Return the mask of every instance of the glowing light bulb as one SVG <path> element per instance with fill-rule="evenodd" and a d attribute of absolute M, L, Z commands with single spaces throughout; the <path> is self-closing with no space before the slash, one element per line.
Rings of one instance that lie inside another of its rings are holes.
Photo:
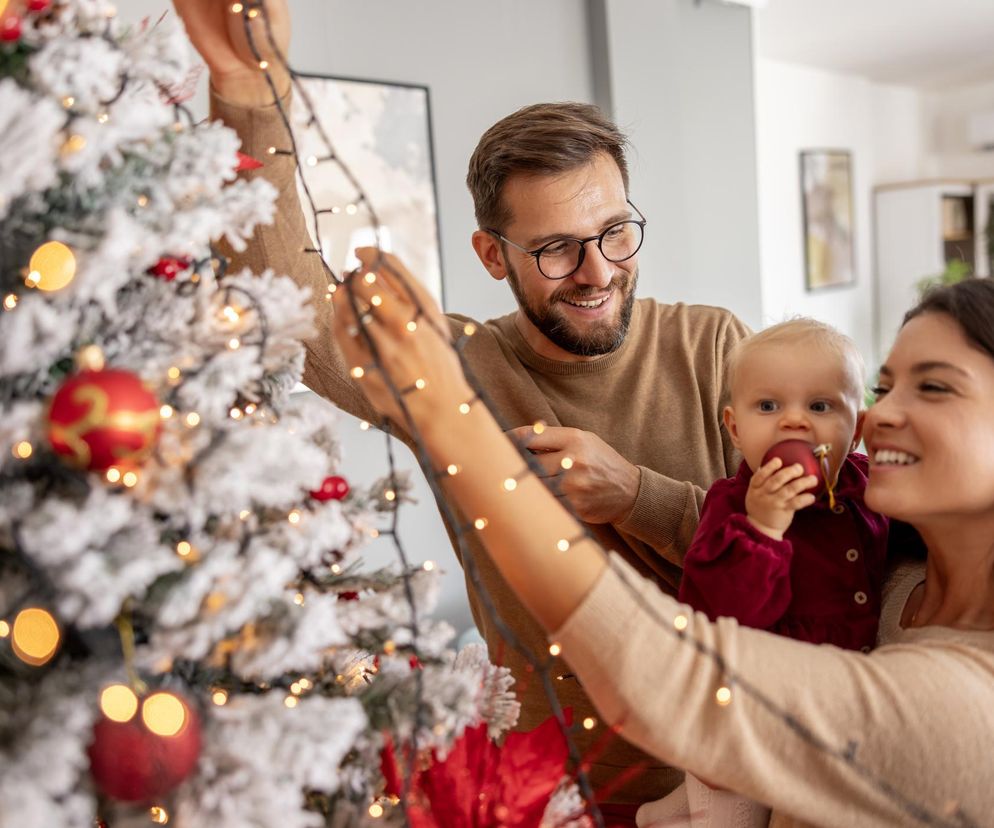
<path fill-rule="evenodd" d="M 295 708 L 299 704 L 299 699 L 295 696 L 289 695 L 284 698 L 284 704 L 287 708 L 291 709 Z"/>
<path fill-rule="evenodd" d="M 431 560 L 423 562 L 423 569 L 426 571 L 433 571 L 435 568 L 435 563 Z"/>
<path fill-rule="evenodd" d="M 517 487 L 517 481 L 513 478 L 508 478 L 503 481 L 503 489 L 509 492 L 514 491 Z"/>
<path fill-rule="evenodd" d="M 42 666 L 54 656 L 60 644 L 61 635 L 57 624 L 53 616 L 42 608 L 28 608 L 19 612 L 15 618 L 12 630 L 12 646 L 15 653 L 22 661 L 32 666 Z"/>
<path fill-rule="evenodd" d="M 7 638 L 10 634 L 11 629 L 9 623 L 4 620 L 0 620 L 0 638 Z"/>
<path fill-rule="evenodd" d="M 568 470 L 572 468 L 574 464 L 573 458 L 568 457 L 563 457 L 560 463 L 562 470 Z"/>
<path fill-rule="evenodd" d="M 133 471 L 127 471 L 122 476 L 122 482 L 125 487 L 132 488 L 136 486 L 139 479 L 137 474 Z"/>
<path fill-rule="evenodd" d="M 227 345 L 228 349 L 232 350 L 236 350 L 240 347 L 241 343 L 239 337 L 233 337 L 228 340 Z"/>
<path fill-rule="evenodd" d="M 120 482 L 121 478 L 121 471 L 115 467 L 111 467 L 106 471 L 105 476 L 108 482 L 112 483 L 116 483 Z"/>
<path fill-rule="evenodd" d="M 298 509 L 293 509 L 288 515 L 288 520 L 292 525 L 296 525 L 300 523 L 301 517 L 301 513 Z"/>
<path fill-rule="evenodd" d="M 406 330 L 412 333 L 417 330 L 417 325 L 416 321 L 412 320 L 406 324 Z"/>
<path fill-rule="evenodd" d="M 384 810 L 382 806 L 378 803 L 374 802 L 369 806 L 368 811 L 369 815 L 373 818 L 378 818 L 383 816 Z"/>
<path fill-rule="evenodd" d="M 113 721 L 121 723 L 130 721 L 138 711 L 139 701 L 135 693 L 128 686 L 117 684 L 105 688 L 100 695 L 100 708 L 104 716 Z"/>
<path fill-rule="evenodd" d="M 545 431 L 546 427 L 545 422 L 540 420 L 535 422 L 532 428 L 534 434 L 541 435 Z"/>
<path fill-rule="evenodd" d="M 31 443 L 27 441 L 20 441 L 13 446 L 12 452 L 14 456 L 19 459 L 27 459 L 33 454 L 33 447 Z"/>
<path fill-rule="evenodd" d="M 459 405 L 458 409 L 460 414 L 466 415 L 470 412 L 471 408 L 470 404 L 464 402 Z"/>
<path fill-rule="evenodd" d="M 350 373 L 353 378 L 358 379 L 362 378 L 364 375 L 364 370 L 361 366 L 357 366 L 352 368 Z"/>
<path fill-rule="evenodd" d="M 98 345 L 90 344 L 82 348 L 76 353 L 75 360 L 76 364 L 81 370 L 100 371 L 105 367 L 106 360 L 104 352 Z"/>
<path fill-rule="evenodd" d="M 200 424 L 201 419 L 199 414 L 195 412 L 189 412 L 185 418 L 186 425 L 192 428 Z"/>
<path fill-rule="evenodd" d="M 159 736 L 173 736 L 179 733 L 187 723 L 187 712 L 185 704 L 177 697 L 171 693 L 163 691 L 155 693 L 147 698 L 143 702 L 141 710 L 142 719 L 147 729 Z"/>
<path fill-rule="evenodd" d="M 299 592 L 295 594 L 293 601 L 296 605 L 301 606 L 305 603 L 305 596 Z"/>
<path fill-rule="evenodd" d="M 221 706 L 225 705 L 228 699 L 228 691 L 221 689 L 213 691 L 211 698 L 213 703 L 217 706 Z"/>
<path fill-rule="evenodd" d="M 583 721 L 583 725 L 584 729 L 588 730 L 592 730 L 596 725 L 596 720 L 592 717 L 586 717 Z"/>
<path fill-rule="evenodd" d="M 423 378 L 419 378 L 415 380 L 414 385 L 417 390 L 423 390 L 426 386 L 427 382 Z"/>
<path fill-rule="evenodd" d="M 171 405 L 165 404 L 160 407 L 160 417 L 163 419 L 168 419 L 173 416 L 174 410 Z"/>
<path fill-rule="evenodd" d="M 570 542 L 566 539 L 560 539 L 557 543 L 557 549 L 561 552 L 566 552 L 570 547 Z"/>
<path fill-rule="evenodd" d="M 715 693 L 715 698 L 717 703 L 722 706 L 726 706 L 732 702 L 732 692 L 730 688 L 726 686 L 720 686 Z"/>
<path fill-rule="evenodd" d="M 474 527 L 478 530 L 482 530 L 487 527 L 488 523 L 488 519 L 480 517 L 474 520 Z"/>
<path fill-rule="evenodd" d="M 41 290 L 50 292 L 62 289 L 72 281 L 76 272 L 76 262 L 75 257 L 71 249 L 63 243 L 56 241 L 52 241 L 42 244 L 32 255 L 29 264 L 30 273 L 28 279 L 34 286 Z"/>
<path fill-rule="evenodd" d="M 189 542 L 184 540 L 176 544 L 176 554 L 182 558 L 187 558 L 193 553 L 193 547 Z"/>
<path fill-rule="evenodd" d="M 149 811 L 151 821 L 155 824 L 167 824 L 170 819 L 168 812 L 163 806 L 152 806 Z"/>
<path fill-rule="evenodd" d="M 554 658 L 560 655 L 562 651 L 561 645 L 554 643 L 549 646 L 549 652 Z"/>
<path fill-rule="evenodd" d="M 447 467 L 447 472 L 450 476 L 454 476 L 458 473 L 460 469 L 458 465 L 454 464 L 449 464 Z"/>
<path fill-rule="evenodd" d="M 11 294 L 6 295 L 3 301 L 3 307 L 7 310 L 13 310 L 16 306 L 19 300 L 16 294 L 11 293 Z"/>
<path fill-rule="evenodd" d="M 674 617 L 673 623 L 674 627 L 677 631 L 683 631 L 687 628 L 689 623 L 688 618 L 684 615 L 680 614 Z"/>
<path fill-rule="evenodd" d="M 365 274 L 363 278 L 366 283 L 371 285 L 375 283 L 377 278 L 375 272 L 370 271 Z"/>

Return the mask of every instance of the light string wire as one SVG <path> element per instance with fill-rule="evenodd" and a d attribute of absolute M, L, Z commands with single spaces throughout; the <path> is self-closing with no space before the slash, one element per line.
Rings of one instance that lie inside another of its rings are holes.
<path fill-rule="evenodd" d="M 979 825 L 963 811 L 957 802 L 953 813 L 942 815 L 902 791 L 857 758 L 858 744 L 852 741 L 836 747 L 817 734 L 738 671 L 730 667 L 719 650 L 679 630 L 666 620 L 630 581 L 622 578 L 631 598 L 664 631 L 711 660 L 728 685 L 738 688 L 810 747 L 844 764 L 919 824 L 949 828 L 972 828 Z M 506 642 L 524 657 L 540 677 L 552 711 L 568 743 L 570 755 L 577 768 L 577 781 L 597 826 L 604 825 L 554 689 L 551 667 L 554 660 L 535 656 L 503 622 L 483 581 L 468 538 L 474 527 L 463 524 L 446 499 L 441 481 L 446 476 L 434 467 L 405 402 L 406 389 L 399 389 L 383 366 L 375 344 L 362 323 L 357 330 L 374 361 L 366 370 L 378 370 L 406 420 L 406 435 L 446 521 L 455 535 L 464 565 L 488 615 Z M 515 442 L 528 469 L 540 478 L 582 527 L 582 538 L 601 546 L 596 538 L 577 516 L 560 490 L 562 475 L 548 476 L 527 448 L 527 440 Z M 468 363 L 464 352 L 471 335 L 465 332 L 452 343 L 474 395 L 472 403 L 483 402 L 504 432 L 509 430 Z M 259 1 L 245 7 L 258 10 L 264 18 L 271 51 L 292 79 L 294 91 L 304 91 L 303 99 L 309 115 L 308 125 L 320 123 L 295 70 L 291 67 L 275 42 L 264 3 Z M 435 324 L 417 297 L 380 251 L 374 269 L 382 268 L 396 276 L 415 308 L 415 323 L 427 319 L 438 335 L 450 341 L 449 333 Z M 322 128 L 320 135 L 329 150 L 318 162 L 332 161 L 342 169 L 360 194 L 356 204 L 363 204 L 372 217 L 378 238 L 379 225 L 368 199 L 345 163 L 333 149 Z M 288 116 L 269 71 L 263 69 L 288 134 L 297 168 L 304 177 Z M 353 291 L 348 292 L 350 306 L 357 320 L 376 309 L 360 306 Z M 312 201 L 310 206 L 316 223 L 321 212 Z M 609 555 L 608 561 L 614 571 L 622 573 Z M 391 477 L 394 473 L 392 453 L 389 457 Z M 309 77 L 318 79 L 322 76 L 309 73 Z M 387 420 L 385 431 L 392 430 Z M 358 278 L 358 270 L 349 277 Z M 326 272 L 333 272 L 324 262 Z"/>
<path fill-rule="evenodd" d="M 374 229 L 377 249 L 380 248 L 379 220 L 372 205 L 358 179 L 339 157 L 318 119 L 313 105 L 296 72 L 291 68 L 276 41 L 264 2 L 252 2 L 242 5 L 241 14 L 247 43 L 265 78 L 284 125 L 293 158 L 314 220 L 314 233 L 318 256 L 326 272 L 336 285 L 342 283 L 325 259 L 319 229 L 318 217 L 319 210 L 301 169 L 297 142 L 292 129 L 289 114 L 282 104 L 277 86 L 259 49 L 251 24 L 252 19 L 261 13 L 268 47 L 290 77 L 293 88 L 303 102 L 309 114 L 308 126 L 315 127 L 326 149 L 325 156 L 317 161 L 335 163 L 358 194 L 356 205 L 365 205 Z M 404 592 L 410 613 L 411 651 L 420 664 L 422 657 L 419 646 L 420 630 L 409 559 L 399 534 L 400 504 L 399 498 L 394 501 L 389 536 L 401 565 L 401 575 Z M 414 671 L 415 696 L 414 725 L 412 729 L 410 749 L 406 758 L 406 772 L 402 774 L 401 802 L 406 822 L 410 820 L 408 811 L 410 792 L 416 780 L 418 755 L 418 737 L 426 721 L 423 672 L 417 667 Z M 398 479 L 389 430 L 385 432 L 389 484 L 395 487 Z"/>

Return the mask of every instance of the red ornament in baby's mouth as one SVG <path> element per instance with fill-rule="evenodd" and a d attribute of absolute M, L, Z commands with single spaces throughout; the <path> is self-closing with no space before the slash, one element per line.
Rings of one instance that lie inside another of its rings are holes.
<path fill-rule="evenodd" d="M 783 464 L 782 468 L 795 464 L 800 464 L 804 470 L 804 475 L 813 475 L 817 477 L 817 483 L 806 490 L 806 493 L 817 494 L 822 490 L 825 481 L 820 457 L 816 452 L 821 448 L 799 439 L 789 439 L 780 442 L 771 447 L 762 458 L 761 465 L 764 465 L 775 457 L 779 457 Z"/>

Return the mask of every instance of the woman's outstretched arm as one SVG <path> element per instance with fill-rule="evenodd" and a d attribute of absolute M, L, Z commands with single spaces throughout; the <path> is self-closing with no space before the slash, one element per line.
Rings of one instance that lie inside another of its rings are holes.
<path fill-rule="evenodd" d="M 813 825 L 982 825 L 994 811 L 994 788 L 988 780 L 988 746 L 994 735 L 994 643 L 989 635 L 928 628 L 907 634 L 907 640 L 867 656 L 826 646 L 816 647 L 691 612 L 581 534 L 581 527 L 533 474 L 481 403 L 474 399 L 447 336 L 447 326 L 430 298 L 394 258 L 363 250 L 364 270 L 336 294 L 336 334 L 350 366 L 363 369 L 361 382 L 370 399 L 385 415 L 404 424 L 409 415 L 435 470 L 457 472 L 445 478 L 447 494 L 469 525 L 482 518 L 481 539 L 506 580 L 556 642 L 605 720 L 619 728 L 623 735 L 657 757 Z M 405 413 L 389 388 L 399 389 Z M 373 347 L 384 370 L 374 365 Z"/>

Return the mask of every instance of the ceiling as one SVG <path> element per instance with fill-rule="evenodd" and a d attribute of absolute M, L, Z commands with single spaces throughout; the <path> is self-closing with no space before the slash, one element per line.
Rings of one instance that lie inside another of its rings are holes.
<path fill-rule="evenodd" d="M 858 75 L 882 83 L 906 85 L 929 90 L 994 80 L 994 0 L 770 0 L 755 13 L 758 56 Z"/>

